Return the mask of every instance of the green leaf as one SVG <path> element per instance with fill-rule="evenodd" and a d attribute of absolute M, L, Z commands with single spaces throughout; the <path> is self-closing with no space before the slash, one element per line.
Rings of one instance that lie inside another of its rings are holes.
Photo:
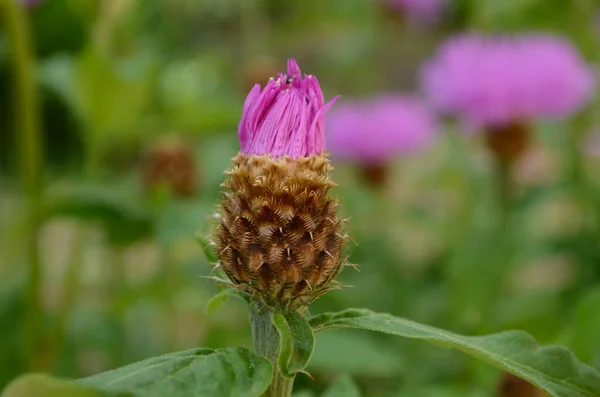
<path fill-rule="evenodd" d="M 381 314 L 361 309 L 350 309 L 337 313 L 327 313 L 311 318 L 311 324 L 316 332 L 327 329 L 348 327 L 376 331 L 409 338 L 425 340 L 447 347 L 459 350 L 471 356 L 489 363 L 503 370 L 525 379 L 556 397 L 596 397 L 600 395 L 600 373 L 595 369 L 578 361 L 568 349 L 556 345 L 542 347 L 527 333 L 520 331 L 509 331 L 486 336 L 470 337 L 457 334 L 386 314 Z"/>
<path fill-rule="evenodd" d="M 241 296 L 239 292 L 231 288 L 227 288 L 214 295 L 207 303 L 205 309 L 205 314 L 211 314 L 231 297 L 231 296 L 236 297 L 245 301 L 245 299 Z"/>
<path fill-rule="evenodd" d="M 278 360 L 278 368 L 281 374 L 287 378 L 292 378 L 297 372 L 303 372 L 311 358 L 314 347 L 314 336 L 312 328 L 305 317 L 295 311 L 284 313 L 278 312 L 274 313 L 273 322 L 279 332 L 280 338 L 280 348 Z"/>
<path fill-rule="evenodd" d="M 88 134 L 83 138 L 93 138 L 97 140 L 110 143 L 117 138 L 123 141 L 142 133 L 143 129 L 139 129 L 139 121 L 150 101 L 154 75 L 152 68 L 152 63 L 138 57 L 133 58 L 127 65 L 117 63 L 94 45 L 89 45 L 78 55 L 74 70 L 74 102 L 78 105 L 76 109 L 79 116 L 85 123 Z"/>
<path fill-rule="evenodd" d="M 600 286 L 588 292 L 581 298 L 580 302 L 576 305 L 573 322 L 574 330 L 569 344 L 577 355 L 582 359 L 588 362 L 592 362 L 596 359 L 600 358 L 600 316 L 598 316 L 598 309 L 600 306 Z"/>
<path fill-rule="evenodd" d="M 350 376 L 346 375 L 342 375 L 327 389 L 323 395 L 323 397 L 360 397 L 361 395 L 360 391 Z"/>
<path fill-rule="evenodd" d="M 93 397 L 126 396 L 122 394 L 107 393 L 80 385 L 70 381 L 56 379 L 44 374 L 26 374 L 13 381 L 2 393 L 1 397 Z"/>
<path fill-rule="evenodd" d="M 272 369 L 268 360 L 255 356 L 244 348 L 230 348 L 217 350 L 202 348 L 197 348 L 152 358 L 114 370 L 79 380 L 80 385 L 95 387 L 104 391 L 128 392 L 137 397 L 155 396 L 186 397 L 222 396 L 227 397 L 247 397 L 260 396 L 269 386 L 272 375 Z"/>
<path fill-rule="evenodd" d="M 215 264 L 219 262 L 214 246 L 209 239 L 203 236 L 197 235 L 196 238 L 202 249 L 208 261 Z"/>
<path fill-rule="evenodd" d="M 397 354 L 379 335 L 352 330 L 341 330 L 335 333 L 320 333 L 316 335 L 315 350 L 308 367 L 308 372 L 343 373 L 359 377 L 392 378 L 405 371 L 409 363 L 405 362 L 406 358 Z"/>

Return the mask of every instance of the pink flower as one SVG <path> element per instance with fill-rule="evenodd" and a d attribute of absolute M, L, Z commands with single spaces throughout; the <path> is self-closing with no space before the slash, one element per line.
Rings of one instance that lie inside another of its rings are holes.
<path fill-rule="evenodd" d="M 426 21 L 432 21 L 436 19 L 442 11 L 445 0 L 379 0 L 389 5 L 419 20 Z"/>
<path fill-rule="evenodd" d="M 422 82 L 425 93 L 436 107 L 442 111 L 459 115 L 463 120 L 476 125 L 504 124 L 512 121 L 539 118 L 556 118 L 568 116 L 586 104 L 592 94 L 594 82 L 592 71 L 568 41 L 549 35 L 526 35 L 514 37 L 486 37 L 466 35 L 452 38 L 442 45 L 433 59 L 423 67 Z"/>
<path fill-rule="evenodd" d="M 372 99 L 345 101 L 340 103 L 328 118 L 328 134 L 329 150 L 334 157 L 357 161 L 366 164 L 380 164 L 388 161 L 395 156 L 411 154 L 424 148 L 432 143 L 436 129 L 436 124 L 432 115 L 424 104 L 416 98 L 396 95 L 383 95 Z"/>
<path fill-rule="evenodd" d="M 333 104 L 337 97 L 325 104 L 322 92 L 316 77 L 309 75 L 302 76 L 299 67 L 294 59 L 289 59 L 287 74 L 278 74 L 276 79 L 271 79 L 262 90 L 260 85 L 256 84 L 249 93 L 245 101 L 241 120 L 238 127 L 238 135 L 242 153 L 259 155 L 270 154 L 275 157 L 288 156 L 295 158 L 321 154 L 325 148 L 324 123 L 324 115 Z"/>

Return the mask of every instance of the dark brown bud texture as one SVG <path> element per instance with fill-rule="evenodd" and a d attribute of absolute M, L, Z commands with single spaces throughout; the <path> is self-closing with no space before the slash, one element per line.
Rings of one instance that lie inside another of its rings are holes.
<path fill-rule="evenodd" d="M 147 189 L 152 189 L 160 186 L 164 186 L 170 189 L 173 194 L 178 197 L 189 197 L 195 194 L 197 190 L 197 175 L 196 166 L 193 153 L 188 144 L 184 142 L 176 140 L 171 140 L 157 144 L 147 155 L 144 163 L 143 174 L 143 182 Z"/>
<path fill-rule="evenodd" d="M 313 156 L 294 159 L 288 157 L 274 158 L 269 155 L 252 155 L 238 154 L 233 160 L 233 166 L 227 171 L 228 177 L 223 184 L 223 196 L 215 236 L 221 266 L 234 285 L 240 290 L 272 307 L 287 308 L 306 305 L 331 288 L 330 284 L 343 265 L 341 257 L 342 247 L 347 238 L 343 233 L 344 221 L 337 216 L 338 201 L 328 196 L 329 189 L 335 185 L 330 178 L 331 165 L 325 156 Z"/>
<path fill-rule="evenodd" d="M 498 159 L 507 164 L 511 164 L 521 156 L 529 146 L 531 138 L 529 128 L 525 123 L 519 122 L 514 122 L 500 126 L 488 127 L 486 130 L 486 142 L 488 147 Z"/>

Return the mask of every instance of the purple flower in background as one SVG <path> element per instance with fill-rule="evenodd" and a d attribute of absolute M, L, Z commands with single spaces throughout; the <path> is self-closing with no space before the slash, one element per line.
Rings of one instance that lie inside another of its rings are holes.
<path fill-rule="evenodd" d="M 397 155 L 407 155 L 424 148 L 432 142 L 436 129 L 436 124 L 431 114 L 425 105 L 419 100 L 413 97 L 394 95 L 385 95 L 365 100 L 351 100 L 340 103 L 328 118 L 328 148 L 332 156 L 344 159 L 352 160 L 365 164 L 381 164 L 387 162 Z"/>
<path fill-rule="evenodd" d="M 591 69 L 582 59 L 574 47 L 564 39 L 548 35 L 528 35 L 513 37 L 486 37 L 465 35 L 449 39 L 438 51 L 433 60 L 425 65 L 422 72 L 423 90 L 435 107 L 442 111 L 459 115 L 463 120 L 476 125 L 501 125 L 521 120 L 526 121 L 535 118 L 557 118 L 567 116 L 581 108 L 592 95 L 594 79 Z"/>
<path fill-rule="evenodd" d="M 275 157 L 288 156 L 295 158 L 320 154 L 325 148 L 324 123 L 324 115 L 335 101 L 337 97 L 325 104 L 322 92 L 316 77 L 309 75 L 302 76 L 299 68 L 295 60 L 289 59 L 287 74 L 278 74 L 276 79 L 272 78 L 261 91 L 261 85 L 256 84 L 249 93 L 245 101 L 241 120 L 238 127 L 238 134 L 242 153 L 259 155 L 270 154 Z"/>
<path fill-rule="evenodd" d="M 398 11 L 406 13 L 406 14 L 419 20 L 427 21 L 431 21 L 436 19 L 442 11 L 445 0 L 378 0 L 385 4 L 398 10 Z"/>

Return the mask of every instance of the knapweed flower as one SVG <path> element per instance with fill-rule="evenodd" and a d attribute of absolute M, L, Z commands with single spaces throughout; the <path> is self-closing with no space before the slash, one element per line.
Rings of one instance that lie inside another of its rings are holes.
<path fill-rule="evenodd" d="M 452 38 L 442 45 L 433 59 L 424 66 L 422 74 L 423 90 L 433 105 L 443 112 L 456 115 L 468 126 L 485 131 L 490 149 L 503 161 L 511 162 L 518 158 L 527 146 L 530 139 L 530 123 L 536 119 L 566 117 L 583 107 L 592 96 L 594 79 L 591 69 L 582 59 L 574 47 L 564 39 L 550 35 L 530 34 L 511 37 L 490 37 L 467 35 Z"/>
<path fill-rule="evenodd" d="M 539 118 L 557 118 L 567 116 L 581 108 L 589 99 L 593 91 L 594 79 L 590 67 L 583 61 L 574 47 L 564 39 L 548 35 L 532 35 L 510 37 L 487 37 L 466 35 L 450 39 L 442 45 L 433 59 L 424 66 L 422 77 L 424 91 L 433 104 L 442 111 L 458 115 L 466 121 L 480 125 L 500 125 L 522 120 L 528 121 Z"/>
<path fill-rule="evenodd" d="M 378 164 L 387 163 L 395 157 L 413 154 L 425 148 L 433 142 L 436 130 L 436 125 L 434 117 L 422 101 L 414 97 L 397 95 L 384 95 L 364 100 L 356 100 L 342 101 L 331 114 L 328 118 L 328 143 L 329 151 L 334 158 L 346 159 L 363 164 Z"/>
<path fill-rule="evenodd" d="M 238 135 L 242 153 L 262 155 L 268 154 L 274 157 L 287 156 L 295 158 L 321 154 L 325 148 L 324 125 L 324 115 L 337 98 L 332 99 L 329 103 L 325 104 L 322 92 L 317 79 L 311 75 L 302 76 L 299 68 L 295 60 L 291 59 L 288 63 L 288 74 L 279 74 L 276 79 L 272 78 L 262 90 L 260 85 L 256 84 L 249 93 L 244 104 L 242 116 L 238 129 Z"/>
<path fill-rule="evenodd" d="M 428 22 L 433 21 L 438 18 L 443 9 L 446 0 L 378 0 L 386 5 L 415 19 Z"/>
<path fill-rule="evenodd" d="M 254 300 L 258 300 L 269 306 L 281 308 L 300 306 L 308 303 L 330 288 L 330 283 L 342 267 L 341 252 L 343 244 L 347 238 L 342 232 L 344 222 L 337 215 L 338 200 L 328 196 L 329 189 L 334 185 L 329 175 L 331 167 L 325 154 L 324 115 L 333 102 L 325 103 L 317 79 L 310 75 L 301 75 L 299 67 L 294 60 L 289 60 L 287 74 L 280 74 L 263 88 L 257 85 L 251 90 L 244 105 L 238 132 L 241 149 L 227 173 L 228 177 L 223 184 L 223 197 L 217 220 L 215 239 L 222 268 L 234 286 Z"/>

